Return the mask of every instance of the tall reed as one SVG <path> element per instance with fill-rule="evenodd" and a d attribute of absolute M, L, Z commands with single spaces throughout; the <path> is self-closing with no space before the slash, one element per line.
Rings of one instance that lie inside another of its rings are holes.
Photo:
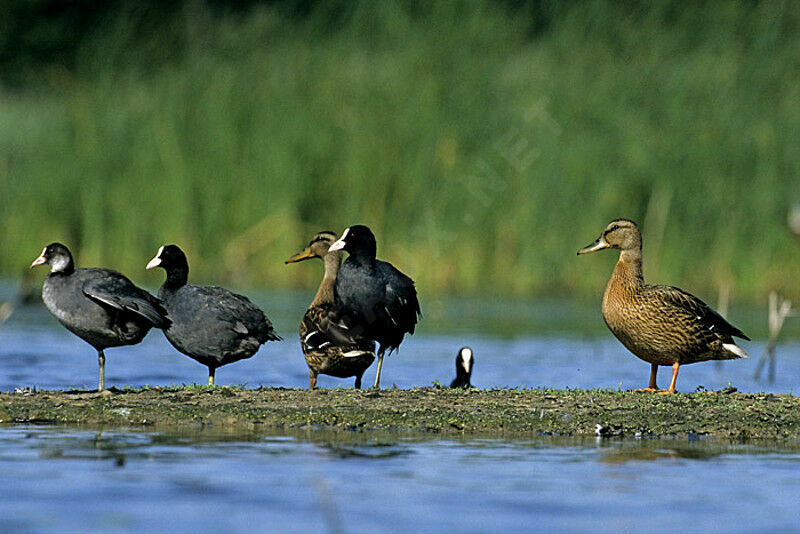
<path fill-rule="evenodd" d="M 112 266 L 154 285 L 159 280 L 142 268 L 161 243 L 177 242 L 189 253 L 193 277 L 271 288 L 314 284 L 319 271 L 284 267 L 282 259 L 297 251 L 314 232 L 362 222 L 376 230 L 380 255 L 414 276 L 423 293 L 491 293 L 511 295 L 597 294 L 609 273 L 612 256 L 575 259 L 575 250 L 589 242 L 612 217 L 628 216 L 644 226 L 646 275 L 653 280 L 685 286 L 711 300 L 721 285 L 732 286 L 734 296 L 762 302 L 771 288 L 799 298 L 800 251 L 785 228 L 786 209 L 800 194 L 800 31 L 800 15 L 791 2 L 711 3 L 677 10 L 671 1 L 647 5 L 591 1 L 560 8 L 542 29 L 525 11 L 487 2 L 413 4 L 357 2 L 335 18 L 321 6 L 304 18 L 290 17 L 278 8 L 259 6 L 243 14 L 219 16 L 196 2 L 151 36 L 135 33 L 135 13 L 122 15 L 80 50 L 76 69 L 49 69 L 41 86 L 0 93 L 0 270 L 15 277 L 48 241 L 62 240 L 77 251 L 79 264 Z"/>

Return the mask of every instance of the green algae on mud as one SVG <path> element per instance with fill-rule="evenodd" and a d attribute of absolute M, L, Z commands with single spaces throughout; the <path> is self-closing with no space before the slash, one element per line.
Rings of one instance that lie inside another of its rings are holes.
<path fill-rule="evenodd" d="M 454 390 L 438 387 L 417 388 L 406 390 L 301 389 L 216 387 L 182 387 L 128 389 L 103 393 L 76 391 L 44 391 L 21 393 L 0 393 L 0 422 L 5 424 L 34 423 L 168 428 L 210 426 L 221 428 L 260 430 L 312 428 L 510 435 L 520 434 L 582 436 L 599 434 L 605 436 L 679 436 L 694 435 L 740 439 L 800 439 L 800 398 L 781 394 L 745 394 L 731 391 L 703 392 L 665 396 L 645 393 L 599 390 L 503 389 L 481 390 Z"/>

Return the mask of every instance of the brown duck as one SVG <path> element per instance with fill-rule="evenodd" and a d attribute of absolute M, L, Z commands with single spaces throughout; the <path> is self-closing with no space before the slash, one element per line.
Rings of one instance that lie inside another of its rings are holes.
<path fill-rule="evenodd" d="M 578 251 L 579 255 L 609 248 L 620 249 L 620 255 L 604 293 L 602 303 L 602 314 L 608 327 L 626 348 L 639 358 L 651 364 L 650 386 L 641 391 L 657 391 L 656 374 L 659 365 L 672 366 L 672 379 L 667 393 L 674 393 L 676 381 L 680 365 L 703 361 L 747 358 L 747 353 L 735 343 L 733 336 L 748 340 L 747 336 L 698 298 L 676 287 L 645 284 L 642 267 L 642 238 L 638 226 L 629 219 L 617 219 L 610 222 L 594 242 Z"/>
<path fill-rule="evenodd" d="M 338 251 L 328 252 L 329 247 L 339 238 L 335 233 L 326 231 L 316 234 L 303 251 L 287 259 L 284 263 L 292 263 L 314 258 L 322 258 L 325 268 L 324 277 L 313 300 L 301 321 L 299 331 L 301 347 L 309 370 L 309 389 L 315 389 L 318 374 L 324 374 L 341 378 L 355 376 L 355 388 L 360 389 L 363 374 L 375 359 L 375 342 L 365 339 L 358 339 L 350 332 L 343 332 L 340 336 L 336 336 L 337 328 L 331 326 L 331 321 L 336 321 L 336 312 L 334 302 L 334 285 L 342 260 L 342 252 Z"/>

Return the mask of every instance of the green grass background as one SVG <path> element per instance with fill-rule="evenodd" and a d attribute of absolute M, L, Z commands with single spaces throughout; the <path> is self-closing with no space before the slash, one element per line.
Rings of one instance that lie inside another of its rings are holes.
<path fill-rule="evenodd" d="M 368 223 L 379 238 L 379 255 L 415 278 L 422 294 L 482 294 L 516 296 L 599 296 L 617 255 L 610 252 L 577 258 L 576 249 L 591 242 L 610 219 L 623 215 L 639 222 L 644 232 L 645 276 L 651 281 L 679 285 L 713 302 L 719 287 L 730 286 L 734 299 L 762 303 L 772 288 L 800 299 L 800 243 L 786 229 L 787 210 L 800 199 L 800 12 L 795 2 L 624 2 L 588 1 L 571 3 L 413 2 L 313 3 L 301 17 L 274 3 L 229 11 L 191 1 L 151 28 L 143 24 L 151 14 L 120 7 L 76 47 L 71 62 L 47 62 L 26 71 L 24 83 L 4 83 L 0 89 L 0 272 L 18 277 L 46 243 L 59 240 L 73 248 L 79 265 L 116 267 L 142 283 L 159 285 L 162 275 L 143 271 L 161 243 L 177 243 L 188 252 L 194 280 L 270 289 L 316 285 L 321 268 L 282 264 L 317 231 Z"/>

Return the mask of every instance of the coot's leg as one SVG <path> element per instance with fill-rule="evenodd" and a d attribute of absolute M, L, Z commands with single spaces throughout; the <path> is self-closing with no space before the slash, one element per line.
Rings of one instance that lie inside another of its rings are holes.
<path fill-rule="evenodd" d="M 209 370 L 208 385 L 210 386 L 214 386 L 215 376 L 215 372 L 216 368 L 209 366 Z"/>
<path fill-rule="evenodd" d="M 355 381 L 354 388 L 357 389 L 361 389 L 362 374 L 360 374 L 355 377 Z"/>
<path fill-rule="evenodd" d="M 101 392 L 105 390 L 105 356 L 103 350 L 98 350 L 99 375 L 99 379 L 98 392 Z"/>
<path fill-rule="evenodd" d="M 383 361 L 384 353 L 384 349 L 382 345 L 378 352 L 378 363 L 376 376 L 373 388 L 379 388 L 380 378 Z"/>

